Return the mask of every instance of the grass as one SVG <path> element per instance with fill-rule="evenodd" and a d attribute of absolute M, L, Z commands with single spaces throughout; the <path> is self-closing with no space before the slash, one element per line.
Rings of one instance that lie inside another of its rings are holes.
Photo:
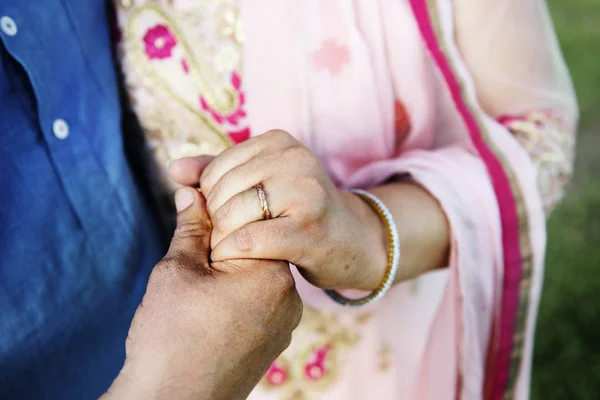
<path fill-rule="evenodd" d="M 600 289 L 600 181 L 593 178 L 600 175 L 600 112 L 600 95 L 598 88 L 600 81 L 600 0 L 548 0 L 563 51 L 573 77 L 581 109 L 581 119 L 575 177 L 566 198 L 550 219 L 548 229 L 548 247 L 545 279 L 537 329 L 532 386 L 532 399 L 597 399 L 600 395 L 600 340 L 595 336 L 600 330 L 600 314 L 598 304 Z"/>

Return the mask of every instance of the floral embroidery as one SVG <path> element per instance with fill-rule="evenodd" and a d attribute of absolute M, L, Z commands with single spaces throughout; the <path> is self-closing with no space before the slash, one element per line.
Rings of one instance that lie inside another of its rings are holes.
<path fill-rule="evenodd" d="M 371 318 L 372 314 L 362 314 L 350 320 L 342 320 L 335 314 L 316 310 L 305 305 L 302 321 L 294 333 L 291 345 L 271 366 L 262 381 L 260 387 L 267 390 L 280 390 L 281 398 L 309 398 L 308 393 L 326 390 L 332 384 L 337 381 L 344 363 L 342 359 L 348 350 L 355 346 L 360 338 L 358 333 L 361 327 Z"/>
<path fill-rule="evenodd" d="M 202 154 L 217 154 L 232 144 L 247 140 L 251 135 L 246 112 L 246 101 L 241 73 L 241 42 L 243 38 L 242 29 L 236 0 L 219 0 L 195 2 L 184 0 L 139 0 L 126 4 L 121 3 L 117 10 L 118 26 L 123 35 L 118 49 L 131 102 L 146 133 L 148 144 L 161 168 L 171 159 Z M 163 183 L 169 189 L 175 189 L 165 173 Z"/>
<path fill-rule="evenodd" d="M 330 343 L 326 343 L 326 344 L 317 348 L 312 352 L 311 356 L 311 360 L 306 364 L 305 369 L 305 376 L 308 380 L 312 381 L 316 381 L 322 379 L 328 372 L 326 368 L 326 362 L 328 361 L 329 357 L 328 357 L 334 345 Z"/>
<path fill-rule="evenodd" d="M 285 352 L 271 365 L 257 390 L 257 394 L 262 394 L 261 390 L 276 393 L 277 397 L 288 400 L 297 399 L 326 398 L 327 392 L 341 378 L 344 368 L 347 364 L 346 355 L 360 342 L 362 329 L 366 328 L 375 314 L 365 313 L 348 315 L 316 310 L 305 304 L 303 317 L 298 327 L 294 332 L 291 344 Z M 372 367 L 382 373 L 390 373 L 393 361 L 391 344 L 382 341 Z"/>
<path fill-rule="evenodd" d="M 240 119 L 246 117 L 246 113 L 243 109 L 245 102 L 245 96 L 241 88 L 241 79 L 237 73 L 233 72 L 231 76 L 231 86 L 235 89 L 237 100 L 236 107 L 230 110 L 225 110 L 226 115 L 220 111 L 215 107 L 210 105 L 204 96 L 200 96 L 200 102 L 202 109 L 206 111 L 220 124 L 226 121 L 230 124 L 234 125 L 238 125 Z"/>
<path fill-rule="evenodd" d="M 145 49 L 146 53 L 150 59 L 162 59 L 171 57 L 172 48 L 176 45 L 176 41 L 168 27 L 164 25 L 156 25 L 148 30 L 144 36 L 143 40 L 145 44 Z"/>
<path fill-rule="evenodd" d="M 328 70 L 330 74 L 334 76 L 340 73 L 344 65 L 350 62 L 350 54 L 347 46 L 338 44 L 335 40 L 331 39 L 323 41 L 320 48 L 312 53 L 312 57 L 314 65 L 317 70 Z"/>
<path fill-rule="evenodd" d="M 240 143 L 250 138 L 251 133 L 249 128 L 247 127 L 241 130 L 237 131 L 229 131 L 228 134 L 234 143 Z"/>
<path fill-rule="evenodd" d="M 281 361 L 275 361 L 269 368 L 264 378 L 269 385 L 274 386 L 281 386 L 288 382 L 289 374 L 288 367 L 284 366 Z"/>
<path fill-rule="evenodd" d="M 515 136 L 517 140 L 529 154 L 537 170 L 538 185 L 546 213 L 549 214 L 554 207 L 564 194 L 564 189 L 573 173 L 575 139 L 569 128 L 558 118 L 549 112 L 536 111 L 517 116 L 502 116 L 497 120 L 507 127 Z"/>
<path fill-rule="evenodd" d="M 234 41 L 238 43 L 244 43 L 244 38 L 241 20 L 239 17 L 239 9 L 236 4 L 236 6 L 225 8 L 221 19 L 221 23 L 220 32 L 222 36 L 226 38 L 230 38 Z"/>

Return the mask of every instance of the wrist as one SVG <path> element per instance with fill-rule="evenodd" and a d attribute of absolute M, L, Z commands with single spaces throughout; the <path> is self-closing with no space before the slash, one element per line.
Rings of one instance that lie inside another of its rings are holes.
<path fill-rule="evenodd" d="M 389 247 L 386 228 L 380 217 L 372 207 L 356 195 L 348 192 L 343 192 L 342 197 L 347 207 L 357 223 L 359 236 L 357 239 L 357 244 L 360 248 L 361 257 L 357 258 L 356 263 L 354 267 L 356 272 L 354 282 L 352 289 L 367 290 L 372 291 L 380 285 L 384 277 L 387 266 L 387 262 Z"/>
<path fill-rule="evenodd" d="M 183 382 L 173 379 L 168 378 L 163 374 L 157 374 L 156 371 L 148 371 L 144 369 L 135 368 L 127 362 L 108 390 L 100 400 L 143 399 L 154 399 L 171 398 L 196 400 L 209 399 L 209 396 L 205 394 L 203 390 L 199 390 L 203 385 L 195 379 L 189 381 L 194 383 L 193 388 Z"/>

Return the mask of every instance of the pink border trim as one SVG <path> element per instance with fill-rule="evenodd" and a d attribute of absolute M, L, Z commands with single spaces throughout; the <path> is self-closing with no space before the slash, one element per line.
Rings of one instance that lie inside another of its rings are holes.
<path fill-rule="evenodd" d="M 502 241 L 504 256 L 504 272 L 503 291 L 499 329 L 495 336 L 497 340 L 497 348 L 494 343 L 491 347 L 496 353 L 492 363 L 495 374 L 487 379 L 491 380 L 491 390 L 485 394 L 492 399 L 502 399 L 509 375 L 509 371 L 513 346 L 513 338 L 520 297 L 520 284 L 523 272 L 523 261 L 520 244 L 519 218 L 514 194 L 508 177 L 499 159 L 494 153 L 486 141 L 476 119 L 469 109 L 463 97 L 460 84 L 452 69 L 448 60 L 440 46 L 433 27 L 426 0 L 409 0 L 423 37 L 451 93 L 453 100 L 467 127 L 472 141 L 487 168 L 493 184 L 501 215 Z"/>

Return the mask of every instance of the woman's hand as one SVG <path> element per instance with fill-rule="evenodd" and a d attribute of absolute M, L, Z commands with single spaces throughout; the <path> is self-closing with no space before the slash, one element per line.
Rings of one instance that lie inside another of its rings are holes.
<path fill-rule="evenodd" d="M 207 208 L 214 225 L 211 241 L 213 261 L 237 259 L 260 259 L 285 260 L 297 266 L 305 278 L 318 287 L 329 289 L 373 289 L 381 282 L 386 263 L 387 247 L 385 231 L 376 213 L 356 196 L 338 190 L 313 154 L 287 132 L 271 131 L 228 149 L 214 159 L 202 157 L 177 161 L 170 166 L 171 174 L 177 182 L 188 185 L 200 183 L 200 187 L 207 200 Z M 259 184 L 263 187 L 272 219 L 264 220 L 260 199 L 254 186 Z"/>

